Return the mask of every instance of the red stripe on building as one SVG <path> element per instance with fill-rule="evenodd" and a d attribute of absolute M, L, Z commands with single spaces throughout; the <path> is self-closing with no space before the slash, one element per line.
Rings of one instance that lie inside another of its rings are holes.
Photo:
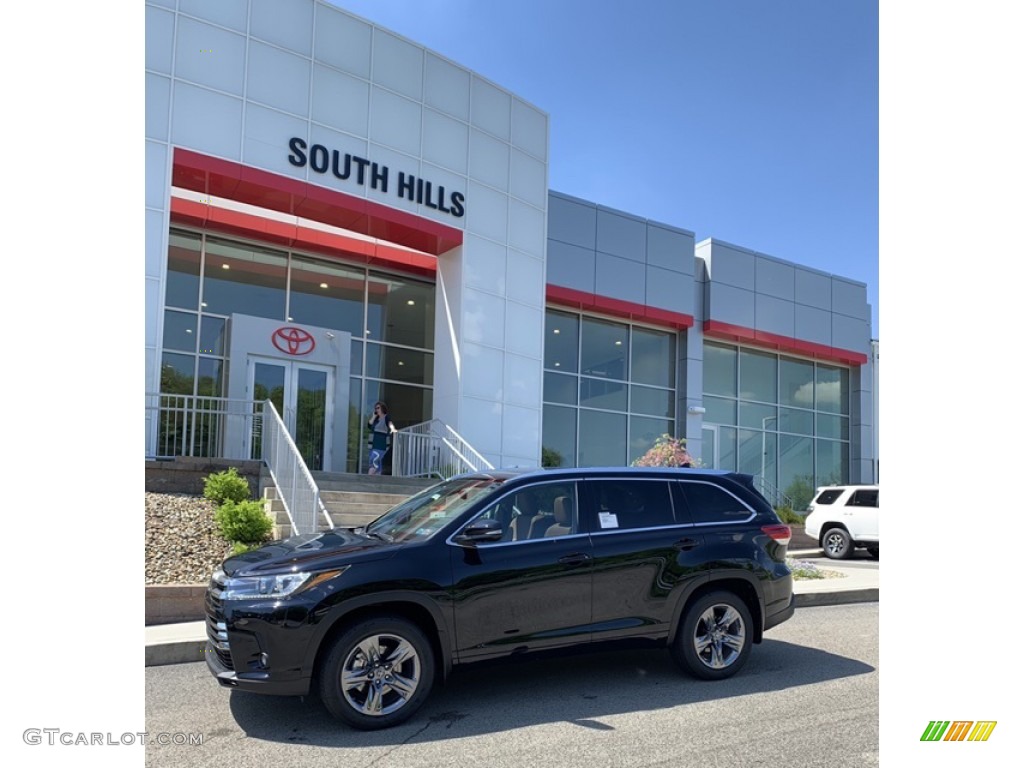
<path fill-rule="evenodd" d="M 289 177 L 249 167 L 230 161 L 175 147 L 172 177 L 173 186 L 207 195 L 224 198 L 316 221 L 352 231 L 436 256 L 462 244 L 463 234 L 462 230 L 372 201 Z"/>
<path fill-rule="evenodd" d="M 704 321 L 703 330 L 705 336 L 717 339 L 739 342 L 777 351 L 794 353 L 813 358 L 854 366 L 866 364 L 868 358 L 865 354 L 845 349 L 778 335 L 712 320 Z"/>
<path fill-rule="evenodd" d="M 171 197 L 171 222 L 200 228 L 219 233 L 239 236 L 269 244 L 310 252 L 348 261 L 394 268 L 432 278 L 436 278 L 437 262 L 434 256 L 408 251 L 382 243 L 369 241 L 223 208 L 200 202 Z"/>
<path fill-rule="evenodd" d="M 613 316 L 680 330 L 692 327 L 695 319 L 689 315 L 577 290 L 551 284 L 546 286 L 546 298 L 549 303 L 578 310 L 599 312 Z"/>

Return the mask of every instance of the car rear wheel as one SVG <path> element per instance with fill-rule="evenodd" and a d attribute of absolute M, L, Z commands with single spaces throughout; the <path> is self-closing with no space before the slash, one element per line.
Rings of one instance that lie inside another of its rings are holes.
<path fill-rule="evenodd" d="M 320 676 L 320 692 L 322 700 L 331 714 L 360 730 L 374 730 L 394 726 L 408 719 L 426 701 L 433 684 L 435 671 L 433 650 L 428 639 L 416 625 L 396 617 L 376 617 L 355 624 L 340 635 L 325 658 Z"/>
<path fill-rule="evenodd" d="M 673 656 L 677 663 L 696 677 L 709 680 L 725 679 L 733 675 L 741 669 L 749 654 L 752 640 L 753 627 L 750 613 L 744 601 L 731 592 L 719 591 L 703 596 L 693 603 L 686 612 L 671 648 Z"/>
<path fill-rule="evenodd" d="M 847 559 L 852 555 L 853 548 L 853 544 L 848 532 L 841 528 L 831 528 L 824 533 L 821 540 L 821 544 L 825 554 L 829 558 L 838 560 Z"/>

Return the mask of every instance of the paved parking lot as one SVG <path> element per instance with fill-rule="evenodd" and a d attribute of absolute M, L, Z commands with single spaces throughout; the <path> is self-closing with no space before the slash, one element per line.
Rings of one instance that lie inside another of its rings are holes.
<path fill-rule="evenodd" d="M 444 766 L 503 768 L 556 765 L 568 767 L 689 765 L 735 767 L 762 765 L 853 767 L 878 765 L 878 604 L 863 603 L 799 609 L 793 619 L 771 631 L 763 644 L 754 647 L 748 666 L 735 678 L 717 683 L 696 682 L 678 672 L 666 651 L 653 649 L 598 653 L 557 660 L 525 661 L 458 671 L 407 725 L 371 734 L 353 731 L 332 720 L 318 701 L 248 695 L 218 688 L 201 662 L 146 669 L 147 729 L 151 732 L 203 732 L 202 747 L 147 747 L 147 766 L 207 765 L 228 768 L 254 765 L 395 767 Z"/>

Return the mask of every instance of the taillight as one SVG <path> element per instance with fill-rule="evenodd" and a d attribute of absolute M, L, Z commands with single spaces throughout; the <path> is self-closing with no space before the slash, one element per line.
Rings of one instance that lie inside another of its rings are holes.
<path fill-rule="evenodd" d="M 787 525 L 783 524 L 776 524 L 772 525 L 767 525 L 762 527 L 762 532 L 766 534 L 775 541 L 783 545 L 788 545 L 792 536 L 791 528 Z"/>

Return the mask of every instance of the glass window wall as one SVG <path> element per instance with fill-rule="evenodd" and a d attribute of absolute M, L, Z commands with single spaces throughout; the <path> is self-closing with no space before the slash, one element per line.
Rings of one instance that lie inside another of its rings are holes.
<path fill-rule="evenodd" d="M 704 420 L 708 433 L 715 435 L 718 443 L 718 467 L 761 476 L 789 498 L 795 509 L 805 509 L 815 486 L 831 482 L 844 483 L 849 482 L 850 432 L 850 369 L 714 342 L 704 343 Z M 705 458 L 709 465 L 715 459 L 712 455 Z"/>
<path fill-rule="evenodd" d="M 546 466 L 622 466 L 644 454 L 662 434 L 675 434 L 676 333 L 555 310 L 547 310 L 545 333 L 544 411 L 542 445 L 542 463 Z"/>
<path fill-rule="evenodd" d="M 399 428 L 432 418 L 434 286 L 428 282 L 292 252 L 278 250 L 174 228 L 169 237 L 161 375 L 161 393 L 223 398 L 227 391 L 227 322 L 232 312 L 352 333 L 347 471 L 361 471 L 367 460 L 363 428 L 369 408 L 378 398 L 388 402 L 391 415 Z M 346 442 L 335 437 L 336 447 Z M 579 383 L 573 378 L 574 392 Z"/>

